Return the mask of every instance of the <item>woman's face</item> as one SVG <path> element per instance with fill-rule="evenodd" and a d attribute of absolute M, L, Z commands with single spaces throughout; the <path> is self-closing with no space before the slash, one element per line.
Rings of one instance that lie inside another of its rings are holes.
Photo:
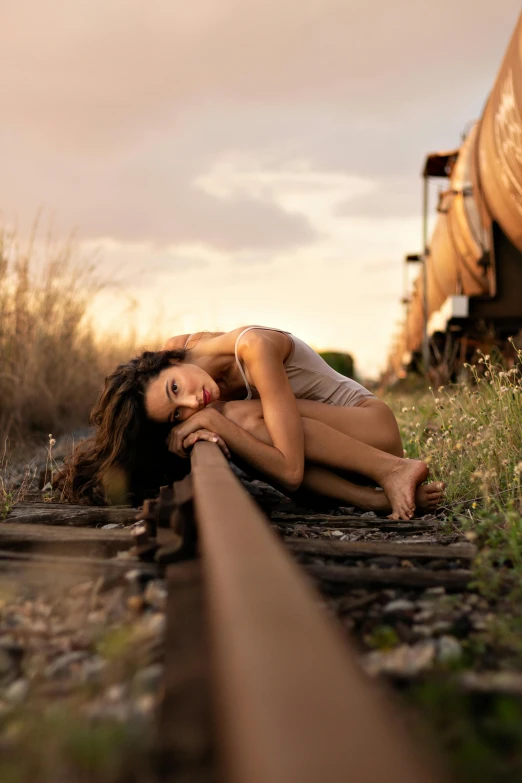
<path fill-rule="evenodd" d="M 148 418 L 159 423 L 170 422 L 174 424 L 183 421 L 210 403 L 216 401 L 219 397 L 219 388 L 211 376 L 197 365 L 184 362 L 173 364 L 166 368 L 155 378 L 150 382 L 145 393 L 145 407 Z"/>

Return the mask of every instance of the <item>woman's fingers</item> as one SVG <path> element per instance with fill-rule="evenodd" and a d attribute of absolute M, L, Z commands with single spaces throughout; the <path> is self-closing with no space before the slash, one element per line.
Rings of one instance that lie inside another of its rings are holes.
<path fill-rule="evenodd" d="M 215 442 L 219 447 L 227 458 L 230 459 L 230 452 L 224 440 L 217 434 L 204 429 L 200 429 L 189 435 L 183 440 L 183 444 L 184 449 L 189 449 L 198 441 L 202 441 Z"/>
<path fill-rule="evenodd" d="M 183 439 L 182 435 L 178 432 L 176 428 L 173 428 L 169 434 L 167 441 L 167 445 L 170 451 L 174 453 L 183 458 L 187 458 L 188 454 L 183 445 Z"/>

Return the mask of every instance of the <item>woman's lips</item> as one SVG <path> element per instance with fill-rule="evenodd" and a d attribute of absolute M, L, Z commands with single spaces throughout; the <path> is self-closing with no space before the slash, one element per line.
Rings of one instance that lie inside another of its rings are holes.
<path fill-rule="evenodd" d="M 211 396 L 209 392 L 205 389 L 203 389 L 204 405 L 207 406 L 211 401 Z"/>

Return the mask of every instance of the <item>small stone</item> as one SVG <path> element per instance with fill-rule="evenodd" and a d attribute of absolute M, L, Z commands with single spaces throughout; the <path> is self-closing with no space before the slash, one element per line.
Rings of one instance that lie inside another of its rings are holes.
<path fill-rule="evenodd" d="M 167 590 L 163 581 L 162 580 L 154 579 L 147 584 L 144 595 L 146 603 L 161 611 L 165 611 L 167 603 Z"/>
<path fill-rule="evenodd" d="M 70 667 L 81 662 L 87 657 L 87 653 L 84 651 L 72 651 L 64 654 L 58 657 L 53 663 L 46 667 L 44 675 L 49 679 L 66 674 Z"/>
<path fill-rule="evenodd" d="M 133 687 L 137 692 L 144 693 L 157 693 L 163 676 L 164 669 L 161 664 L 153 664 L 137 672 L 133 680 Z"/>
<path fill-rule="evenodd" d="M 452 623 L 450 621 L 441 619 L 431 625 L 431 631 L 434 636 L 440 636 L 447 633 L 450 629 L 452 627 Z"/>
<path fill-rule="evenodd" d="M 375 518 L 377 517 L 376 513 L 372 511 L 367 511 L 369 512 L 365 512 L 359 516 L 363 519 L 366 518 Z"/>
<path fill-rule="evenodd" d="M 436 586 L 438 587 L 434 587 L 428 588 L 425 592 L 425 594 L 427 595 L 438 596 L 443 595 L 447 592 L 443 586 Z"/>
<path fill-rule="evenodd" d="M 411 614 L 415 611 L 415 604 L 409 600 L 403 599 L 397 599 L 386 604 L 383 609 L 384 614 L 402 615 L 406 615 Z"/>
<path fill-rule="evenodd" d="M 29 689 L 29 682 L 24 679 L 17 679 L 7 688 L 4 695 L 7 700 L 12 703 L 21 703 L 25 698 Z"/>
<path fill-rule="evenodd" d="M 127 600 L 127 605 L 130 610 L 137 613 L 141 613 L 145 607 L 145 601 L 141 595 L 132 595 Z"/>
<path fill-rule="evenodd" d="M 457 660 L 462 656 L 462 648 L 460 643 L 455 637 L 448 635 L 444 635 L 437 640 L 437 658 L 440 662 L 445 663 Z"/>
<path fill-rule="evenodd" d="M 81 675 L 84 682 L 96 682 L 106 667 L 107 663 L 101 656 L 94 656 L 93 658 L 85 661 L 82 667 Z"/>
<path fill-rule="evenodd" d="M 125 580 L 131 583 L 141 581 L 142 573 L 139 569 L 133 569 L 125 572 Z"/>
<path fill-rule="evenodd" d="M 101 529 L 113 529 L 122 528 L 123 526 L 122 524 L 116 523 L 109 523 L 104 525 L 103 526 L 102 524 Z"/>
<path fill-rule="evenodd" d="M 363 664 L 369 674 L 374 675 L 383 673 L 396 676 L 409 677 L 415 676 L 422 671 L 429 669 L 435 660 L 435 644 L 432 639 L 419 642 L 412 646 L 404 644 L 390 651 L 374 651 L 363 657 Z"/>
<path fill-rule="evenodd" d="M 154 710 L 156 705 L 156 702 L 152 694 L 143 694 L 135 701 L 133 707 L 133 711 L 136 716 L 140 718 L 149 718 Z"/>
<path fill-rule="evenodd" d="M 330 533 L 331 536 L 336 537 L 341 537 L 343 536 L 343 532 L 340 530 L 332 530 Z"/>
<path fill-rule="evenodd" d="M 122 701 L 126 694 L 126 689 L 125 685 L 121 684 L 114 684 L 109 687 L 105 692 L 105 699 L 108 703 L 115 704 Z"/>
<path fill-rule="evenodd" d="M 414 616 L 415 623 L 425 623 L 431 621 L 434 616 L 434 611 L 431 609 L 423 609 Z"/>

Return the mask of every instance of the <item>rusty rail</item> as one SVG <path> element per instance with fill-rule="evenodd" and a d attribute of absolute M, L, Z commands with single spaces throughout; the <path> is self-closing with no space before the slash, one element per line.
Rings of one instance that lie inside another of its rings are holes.
<path fill-rule="evenodd" d="M 333 621 L 319 608 L 320 597 L 292 559 L 255 503 L 236 478 L 216 445 L 198 442 L 192 452 L 193 509 L 198 531 L 204 605 L 208 623 L 208 651 L 212 678 L 213 732 L 220 768 L 219 779 L 231 783 L 337 783 L 348 780 L 357 783 L 427 783 L 442 780 L 440 772 L 406 733 L 392 701 L 361 672 L 355 654 Z M 165 703 L 174 704 L 167 674 Z M 179 566 L 169 566 L 170 573 Z"/>

